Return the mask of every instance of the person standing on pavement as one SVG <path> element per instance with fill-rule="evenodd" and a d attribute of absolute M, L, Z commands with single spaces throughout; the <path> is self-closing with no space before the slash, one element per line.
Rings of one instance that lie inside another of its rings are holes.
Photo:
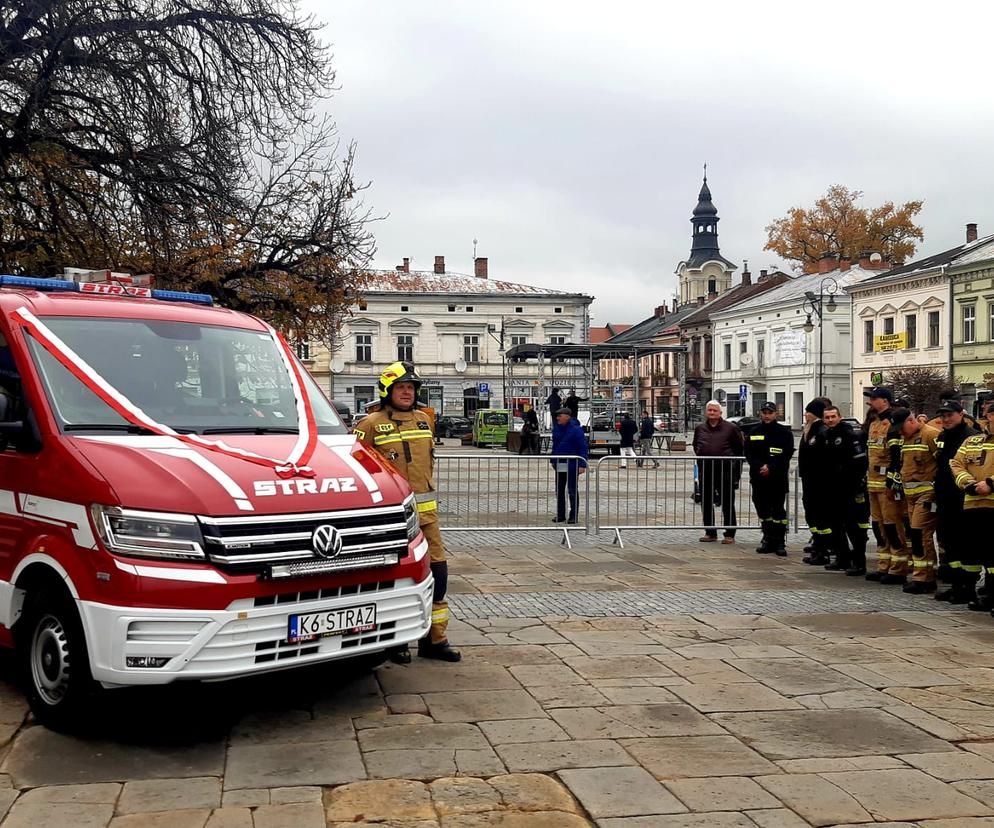
<path fill-rule="evenodd" d="M 773 402 L 767 401 L 760 408 L 761 423 L 753 427 L 744 437 L 744 449 L 749 468 L 752 500 L 762 528 L 762 539 L 757 552 L 763 554 L 770 553 L 786 557 L 786 535 L 788 523 L 786 508 L 789 466 L 794 450 L 794 440 L 790 429 L 777 422 L 777 408 Z"/>
<path fill-rule="evenodd" d="M 653 420 L 647 411 L 643 411 L 641 420 L 639 433 L 640 457 L 637 461 L 637 466 L 642 467 L 644 458 L 652 455 L 653 440 L 655 429 L 655 425 Z M 659 468 L 660 463 L 653 457 L 654 468 Z"/>
<path fill-rule="evenodd" d="M 578 494 L 578 477 L 587 472 L 588 443 L 580 424 L 571 414 L 570 409 L 562 407 L 555 412 L 555 423 L 552 433 L 552 452 L 553 458 L 550 462 L 556 473 L 557 513 L 554 522 L 558 523 L 577 524 L 579 499 Z M 556 459 L 556 457 L 577 456 L 581 459 Z M 567 494 L 569 499 L 569 515 L 565 514 Z"/>
<path fill-rule="evenodd" d="M 846 576 L 863 576 L 866 571 L 867 531 L 870 527 L 869 501 L 866 484 L 867 470 L 866 436 L 862 429 L 854 429 L 842 419 L 840 408 L 829 405 L 822 414 L 825 426 L 824 439 L 827 455 L 826 475 L 837 482 L 838 507 L 829 510 L 833 549 L 837 558 L 833 564 L 826 565 L 826 569 L 845 572 Z"/>
<path fill-rule="evenodd" d="M 826 427 L 822 418 L 827 405 L 822 398 L 814 398 L 805 407 L 805 424 L 802 431 L 798 452 L 798 470 L 802 485 L 802 501 L 805 518 L 812 535 L 812 552 L 801 560 L 810 565 L 827 565 L 831 563 L 830 555 L 833 547 L 831 511 L 832 505 L 828 478 L 825 472 L 827 460 L 827 451 L 824 434 Z"/>
<path fill-rule="evenodd" d="M 877 570 L 866 574 L 866 580 L 880 581 L 891 569 L 892 557 L 897 557 L 899 565 L 901 556 L 907 557 L 903 538 L 903 517 L 899 503 L 895 500 L 888 487 L 888 474 L 891 464 L 890 448 L 888 442 L 891 424 L 893 395 L 888 387 L 876 387 L 865 393 L 871 410 L 867 435 L 869 469 L 868 474 L 868 485 L 871 507 L 871 525 L 878 544 L 878 559 Z"/>
<path fill-rule="evenodd" d="M 578 397 L 574 389 L 571 389 L 569 394 L 563 401 L 562 406 L 564 406 L 570 410 L 572 418 L 578 421 L 579 409 L 580 402 L 584 402 L 589 400 L 589 398 Z"/>
<path fill-rule="evenodd" d="M 736 519 L 734 499 L 738 476 L 741 472 L 740 460 L 722 459 L 740 457 L 743 451 L 743 437 L 737 426 L 723 419 L 721 406 L 715 399 L 705 405 L 705 422 L 695 428 L 692 445 L 695 453 L 698 457 L 697 466 L 705 535 L 700 538 L 701 542 L 717 542 L 717 529 L 715 525 L 714 507 L 716 494 L 720 500 L 725 528 L 722 543 L 730 544 L 734 542 Z"/>
<path fill-rule="evenodd" d="M 521 432 L 521 436 L 519 454 L 526 454 L 535 455 L 539 454 L 540 430 L 537 414 L 529 404 L 525 404 L 522 416 L 523 424 Z"/>
<path fill-rule="evenodd" d="M 938 576 L 950 584 L 948 588 L 935 592 L 935 599 L 956 604 L 965 604 L 971 601 L 978 568 L 963 557 L 969 554 L 969 542 L 963 528 L 964 491 L 956 485 L 950 463 L 966 439 L 978 433 L 966 421 L 962 405 L 954 399 L 949 399 L 937 410 L 944 427 L 936 442 L 938 450 L 936 455 L 937 467 L 934 488 L 937 517 L 936 535 L 941 552 Z"/>
<path fill-rule="evenodd" d="M 994 526 L 994 437 L 986 432 L 966 438 L 949 464 L 956 484 L 964 493 L 963 525 L 965 545 L 962 568 L 967 569 L 967 563 L 978 570 L 976 582 L 976 598 L 967 605 L 970 610 L 991 610 L 994 605 Z"/>
<path fill-rule="evenodd" d="M 448 572 L 445 549 L 441 538 L 437 514 L 437 499 L 434 475 L 434 424 L 430 415 L 416 406 L 416 397 L 423 382 L 411 362 L 401 361 L 389 365 L 381 374 L 378 381 L 379 409 L 365 416 L 352 431 L 363 445 L 386 459 L 408 482 L 415 496 L 420 526 L 428 545 L 434 588 L 430 631 L 418 644 L 418 656 L 450 662 L 458 662 L 462 655 L 448 643 L 447 634 L 449 611 L 446 599 Z M 400 663 L 407 663 L 411 658 L 405 649 L 391 651 L 391 659 Z"/>
<path fill-rule="evenodd" d="M 623 413 L 621 421 L 619 425 L 620 445 L 620 456 L 624 458 L 629 457 L 636 458 L 634 446 L 636 436 L 639 431 L 639 427 L 628 413 Z M 620 463 L 620 468 L 627 469 L 627 461 L 622 459 Z"/>
<path fill-rule="evenodd" d="M 937 521 L 934 486 L 938 468 L 936 456 L 940 448 L 936 443 L 941 434 L 940 430 L 919 421 L 917 417 L 895 413 L 895 424 L 900 423 L 903 439 L 901 450 L 901 482 L 910 523 L 909 537 L 911 550 L 911 580 L 902 587 L 905 592 L 916 594 L 933 593 L 936 589 L 936 573 L 937 559 L 934 538 Z"/>

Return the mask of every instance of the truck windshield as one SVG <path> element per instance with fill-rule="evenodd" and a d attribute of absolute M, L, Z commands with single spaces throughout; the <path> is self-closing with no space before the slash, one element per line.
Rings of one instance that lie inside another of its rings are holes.
<path fill-rule="evenodd" d="M 268 334 L 249 330 L 171 321 L 70 317 L 44 317 L 43 322 L 106 381 L 154 420 L 178 431 L 217 433 L 297 433 L 297 410 L 289 373 L 274 341 Z M 105 432 L 119 425 L 123 432 L 130 424 L 75 377 L 39 343 L 28 334 L 27 340 L 55 414 L 65 431 L 84 432 L 89 428 Z M 320 434 L 345 433 L 347 429 L 305 369 L 299 368 Z"/>

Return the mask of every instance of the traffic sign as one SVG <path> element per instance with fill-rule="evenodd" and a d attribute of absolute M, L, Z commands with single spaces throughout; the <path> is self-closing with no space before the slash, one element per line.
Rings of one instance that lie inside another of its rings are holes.
<path fill-rule="evenodd" d="M 613 391 L 615 401 L 616 400 L 622 400 L 622 392 L 623 390 L 621 385 L 615 385 Z"/>
<path fill-rule="evenodd" d="M 747 385 L 741 384 L 739 387 L 739 399 L 743 402 L 747 400 L 748 390 Z"/>
<path fill-rule="evenodd" d="M 478 389 L 481 394 L 489 394 L 489 383 L 485 382 L 479 382 L 478 385 Z"/>

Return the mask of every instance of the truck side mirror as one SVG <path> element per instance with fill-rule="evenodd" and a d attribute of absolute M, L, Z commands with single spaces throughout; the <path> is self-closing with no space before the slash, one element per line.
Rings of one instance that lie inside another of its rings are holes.
<path fill-rule="evenodd" d="M 23 421 L 8 421 L 4 422 L 0 422 L 0 451 L 5 451 L 12 441 L 16 444 L 21 438 L 25 431 L 25 426 Z"/>

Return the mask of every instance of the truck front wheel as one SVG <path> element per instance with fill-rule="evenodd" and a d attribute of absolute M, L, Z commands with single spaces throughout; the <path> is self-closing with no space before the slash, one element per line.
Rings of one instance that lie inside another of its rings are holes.
<path fill-rule="evenodd" d="M 22 616 L 18 623 L 18 648 L 29 705 L 38 721 L 54 730 L 63 731 L 74 729 L 84 718 L 84 710 L 92 700 L 96 687 L 91 675 L 85 637 L 78 613 L 71 598 L 48 589 L 43 589 L 27 595 Z"/>

